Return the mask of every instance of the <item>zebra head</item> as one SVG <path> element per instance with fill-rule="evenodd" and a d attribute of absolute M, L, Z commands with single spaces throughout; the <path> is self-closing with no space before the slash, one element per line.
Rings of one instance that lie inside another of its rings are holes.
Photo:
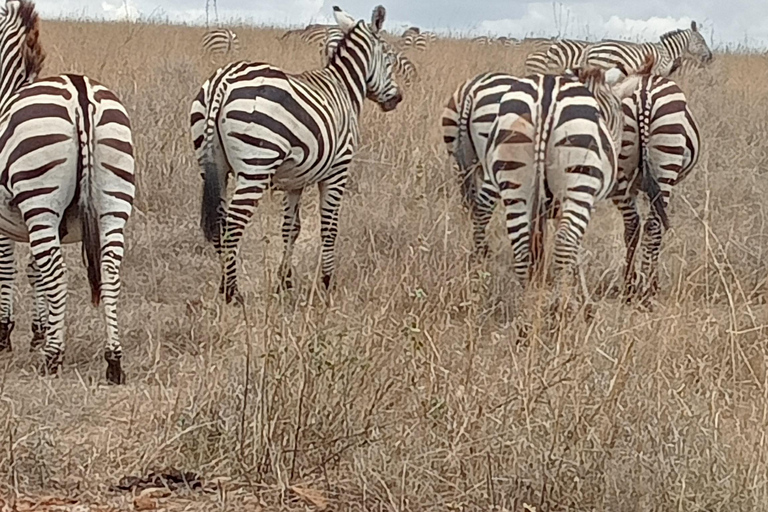
<path fill-rule="evenodd" d="M 691 25 L 691 37 L 688 43 L 687 50 L 688 53 L 699 58 L 700 62 L 704 63 L 712 61 L 713 55 L 705 40 L 703 35 L 698 30 L 696 22 L 692 20 Z"/>
<path fill-rule="evenodd" d="M 34 4 L 26 0 L 11 0 L 0 8 L 0 61 L 4 64 L 0 73 L 0 105 L 4 105 L 10 96 L 20 87 L 33 81 L 41 71 L 45 56 L 39 41 L 38 15 L 35 10 Z"/>
<path fill-rule="evenodd" d="M 367 59 L 366 79 L 366 94 L 367 98 L 378 103 L 384 112 L 393 110 L 402 100 L 402 94 L 395 78 L 394 69 L 397 64 L 397 58 L 393 50 L 381 37 L 381 30 L 385 17 L 385 10 L 383 6 L 378 6 L 374 9 L 370 26 L 363 21 L 356 22 L 355 19 L 334 5 L 334 16 L 339 26 L 347 37 L 352 37 L 356 41 L 364 41 L 368 55 L 363 57 Z"/>

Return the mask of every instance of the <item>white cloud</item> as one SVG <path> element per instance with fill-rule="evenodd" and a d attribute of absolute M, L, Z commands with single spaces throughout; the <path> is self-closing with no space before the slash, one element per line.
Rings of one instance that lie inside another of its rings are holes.
<path fill-rule="evenodd" d="M 123 2 L 116 5 L 110 3 L 106 1 L 102 1 L 101 5 L 105 19 L 120 20 L 136 21 L 140 15 L 139 9 L 129 0 L 124 0 Z"/>

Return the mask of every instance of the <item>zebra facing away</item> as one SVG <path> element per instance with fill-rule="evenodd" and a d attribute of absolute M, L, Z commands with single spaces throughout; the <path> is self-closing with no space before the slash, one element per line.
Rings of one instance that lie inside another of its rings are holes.
<path fill-rule="evenodd" d="M 619 180 L 613 199 L 622 214 L 624 223 L 626 248 L 625 291 L 628 300 L 636 296 L 645 304 L 658 292 L 657 264 L 663 233 L 669 225 L 666 209 L 669 203 L 672 187 L 688 177 L 698 160 L 701 143 L 698 127 L 689 109 L 685 95 L 678 85 L 672 80 L 656 76 L 644 77 L 632 96 L 623 101 L 624 121 L 624 131 L 621 152 L 619 156 Z M 644 226 L 640 272 L 634 270 L 635 255 L 640 238 L 641 221 L 637 206 L 637 196 L 639 192 L 647 193 L 651 207 Z"/>
<path fill-rule="evenodd" d="M 205 53 L 212 56 L 228 55 L 239 52 L 240 47 L 240 42 L 236 34 L 230 29 L 221 28 L 207 31 L 202 38 L 202 45 Z"/>
<path fill-rule="evenodd" d="M 535 75 L 515 80 L 501 98 L 498 114 L 490 129 L 484 155 L 478 155 L 484 170 L 484 180 L 497 192 L 506 212 L 506 225 L 514 256 L 514 270 L 521 283 L 526 284 L 534 272 L 540 270 L 546 219 L 556 215 L 558 226 L 555 234 L 554 275 L 556 286 L 562 286 L 575 268 L 576 258 L 595 203 L 609 195 L 616 183 L 618 149 L 621 133 L 621 99 L 628 97 L 638 85 L 640 77 L 631 75 L 611 87 L 606 84 L 602 69 L 592 68 L 579 71 L 579 80 L 567 76 Z M 476 216 L 475 222 L 487 222 L 489 215 L 481 218 Z M 475 231 L 486 229 L 482 224 Z"/>
<path fill-rule="evenodd" d="M 32 3 L 27 0 L 11 0 L 0 8 L 0 55 L 3 65 L 0 75 L 2 90 L 0 94 L 0 188 L 0 350 L 10 350 L 13 322 L 14 242 L 29 242 L 31 255 L 27 272 L 35 293 L 32 347 L 41 345 L 46 364 L 41 367 L 44 373 L 57 373 L 64 353 L 64 322 L 67 297 L 67 274 L 61 244 L 82 241 L 93 304 L 104 303 L 107 332 L 104 356 L 108 364 L 106 376 L 109 383 L 119 384 L 125 381 L 121 364 L 122 350 L 118 335 L 116 307 L 120 286 L 119 271 L 124 252 L 123 229 L 130 215 L 135 191 L 133 146 L 129 119 L 123 106 L 112 91 L 87 77 L 76 75 L 61 75 L 36 81 L 45 56 L 38 40 L 38 17 Z"/>
<path fill-rule="evenodd" d="M 213 242 L 222 260 L 223 275 L 220 290 L 228 301 L 243 301 L 237 283 L 237 255 L 244 231 L 266 189 L 271 185 L 284 191 L 283 241 L 284 249 L 280 272 L 282 287 L 292 287 L 292 250 L 300 229 L 299 207 L 303 188 L 315 184 L 319 185 L 321 205 L 322 280 L 327 290 L 331 287 L 335 263 L 334 252 L 340 206 L 348 177 L 348 170 L 359 141 L 359 116 L 366 97 L 378 103 L 383 111 L 391 111 L 401 102 L 402 95 L 393 75 L 393 57 L 380 37 L 386 11 L 381 5 L 374 9 L 371 24 L 356 20 L 334 5 L 334 17 L 345 35 L 324 68 L 293 75 L 265 63 L 236 62 L 217 71 L 202 87 L 191 108 L 191 135 L 204 180 L 201 216 L 201 225 L 206 239 Z M 233 173 L 236 182 L 234 194 L 225 207 L 228 174 Z"/>

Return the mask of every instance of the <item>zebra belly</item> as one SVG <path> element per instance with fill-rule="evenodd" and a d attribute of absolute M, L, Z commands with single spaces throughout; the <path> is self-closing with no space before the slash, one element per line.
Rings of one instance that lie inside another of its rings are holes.
<path fill-rule="evenodd" d="M 27 226 L 23 219 L 20 209 L 16 206 L 11 204 L 12 197 L 7 191 L 3 190 L 0 194 L 0 234 L 17 242 L 28 242 L 29 238 Z"/>

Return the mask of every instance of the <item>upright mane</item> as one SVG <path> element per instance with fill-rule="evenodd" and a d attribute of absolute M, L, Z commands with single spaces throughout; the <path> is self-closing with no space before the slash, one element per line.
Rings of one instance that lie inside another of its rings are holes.
<path fill-rule="evenodd" d="M 690 30 L 691 29 L 676 29 L 665 33 L 660 36 L 660 40 L 664 41 L 673 37 L 677 35 L 682 34 Z"/>
<path fill-rule="evenodd" d="M 24 54 L 25 71 L 32 81 L 41 73 L 44 61 L 46 56 L 39 39 L 39 17 L 36 11 L 33 3 L 27 0 L 19 0 L 20 4 L 19 15 L 27 34 L 23 50 Z"/>

